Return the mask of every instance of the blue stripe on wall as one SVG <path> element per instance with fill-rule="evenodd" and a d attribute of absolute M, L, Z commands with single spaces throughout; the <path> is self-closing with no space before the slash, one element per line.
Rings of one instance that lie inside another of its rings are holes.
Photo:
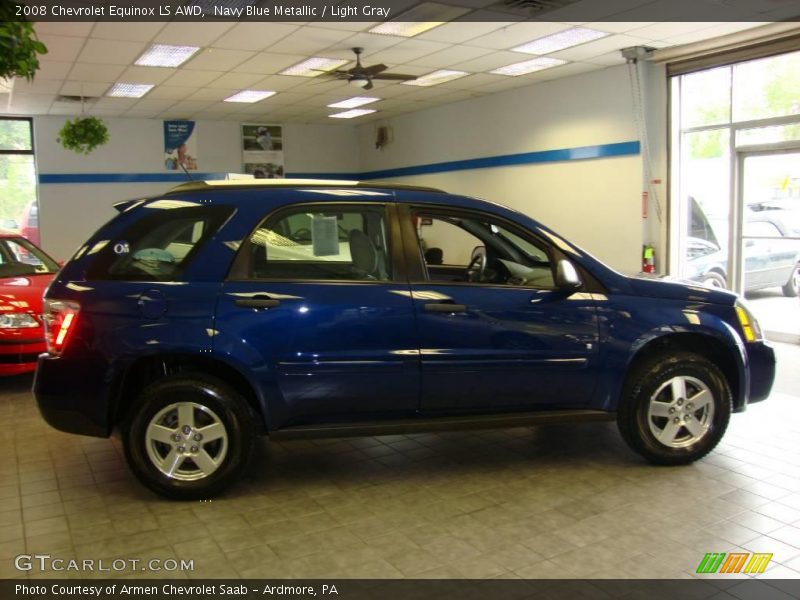
<path fill-rule="evenodd" d="M 287 177 L 300 178 L 338 179 L 343 180 L 350 179 L 367 180 L 487 168 L 614 157 L 640 154 L 640 145 L 638 141 L 625 142 L 486 157 L 356 173 L 287 173 Z M 68 174 L 39 174 L 39 184 L 115 183 L 147 183 L 158 182 L 181 183 L 187 181 L 186 175 L 182 173 L 72 173 Z M 192 179 L 223 179 L 226 175 L 222 173 L 191 173 Z"/>
<path fill-rule="evenodd" d="M 361 174 L 361 179 L 374 179 L 478 169 L 508 166 L 602 158 L 640 154 L 640 145 L 638 141 L 626 142 L 515 154 L 446 162 L 366 172 Z"/>

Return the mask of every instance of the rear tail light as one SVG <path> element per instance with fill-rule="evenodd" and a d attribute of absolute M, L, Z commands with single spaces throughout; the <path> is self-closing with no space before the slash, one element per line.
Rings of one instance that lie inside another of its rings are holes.
<path fill-rule="evenodd" d="M 69 301 L 45 299 L 43 315 L 45 326 L 45 334 L 48 353 L 56 356 L 61 355 L 68 343 L 72 333 L 75 329 L 80 306 L 78 303 Z"/>

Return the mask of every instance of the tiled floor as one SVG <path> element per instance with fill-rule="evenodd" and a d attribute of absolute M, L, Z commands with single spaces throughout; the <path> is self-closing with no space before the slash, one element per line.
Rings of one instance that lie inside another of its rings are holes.
<path fill-rule="evenodd" d="M 194 559 L 194 572 L 164 573 L 180 577 L 524 577 L 609 577 L 632 578 L 691 577 L 705 553 L 739 549 L 775 554 L 765 576 L 800 578 L 800 346 L 780 346 L 780 373 L 773 397 L 735 417 L 723 442 L 707 459 L 686 468 L 655 468 L 644 463 L 624 446 L 613 424 L 588 424 L 511 430 L 264 444 L 245 481 L 224 497 L 205 503 L 177 503 L 159 499 L 134 482 L 123 464 L 118 441 L 74 437 L 54 431 L 41 421 L 29 392 L 30 377 L 0 382 L 1 461 L 0 466 L 0 577 L 91 576 L 90 572 L 17 572 L 12 558 L 20 554 L 46 553 L 64 559 L 165 558 Z M 111 575 L 157 577 L 162 573 L 125 570 Z"/>

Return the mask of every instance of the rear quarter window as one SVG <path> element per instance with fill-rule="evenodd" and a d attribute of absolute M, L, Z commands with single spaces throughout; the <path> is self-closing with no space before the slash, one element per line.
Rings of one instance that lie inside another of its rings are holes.
<path fill-rule="evenodd" d="M 88 253 L 96 252 L 97 256 L 86 271 L 86 280 L 169 281 L 177 280 L 189 265 L 196 254 L 220 228 L 234 210 L 230 206 L 196 206 L 176 208 L 151 208 L 152 204 L 137 210 L 142 216 L 114 239 L 98 241 Z"/>

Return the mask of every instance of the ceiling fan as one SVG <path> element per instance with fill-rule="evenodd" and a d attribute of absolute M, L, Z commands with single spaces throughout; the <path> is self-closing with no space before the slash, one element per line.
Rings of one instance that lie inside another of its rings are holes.
<path fill-rule="evenodd" d="M 363 66 L 360 61 L 360 56 L 363 52 L 363 48 L 359 47 L 351 48 L 356 55 L 356 66 L 346 70 L 339 69 L 326 72 L 325 75 L 342 80 L 346 80 L 349 84 L 368 90 L 373 88 L 373 79 L 381 80 L 404 81 L 408 81 L 415 80 L 417 77 L 413 75 L 394 73 L 386 73 L 387 66 L 383 64 L 378 64 L 366 67 Z"/>

